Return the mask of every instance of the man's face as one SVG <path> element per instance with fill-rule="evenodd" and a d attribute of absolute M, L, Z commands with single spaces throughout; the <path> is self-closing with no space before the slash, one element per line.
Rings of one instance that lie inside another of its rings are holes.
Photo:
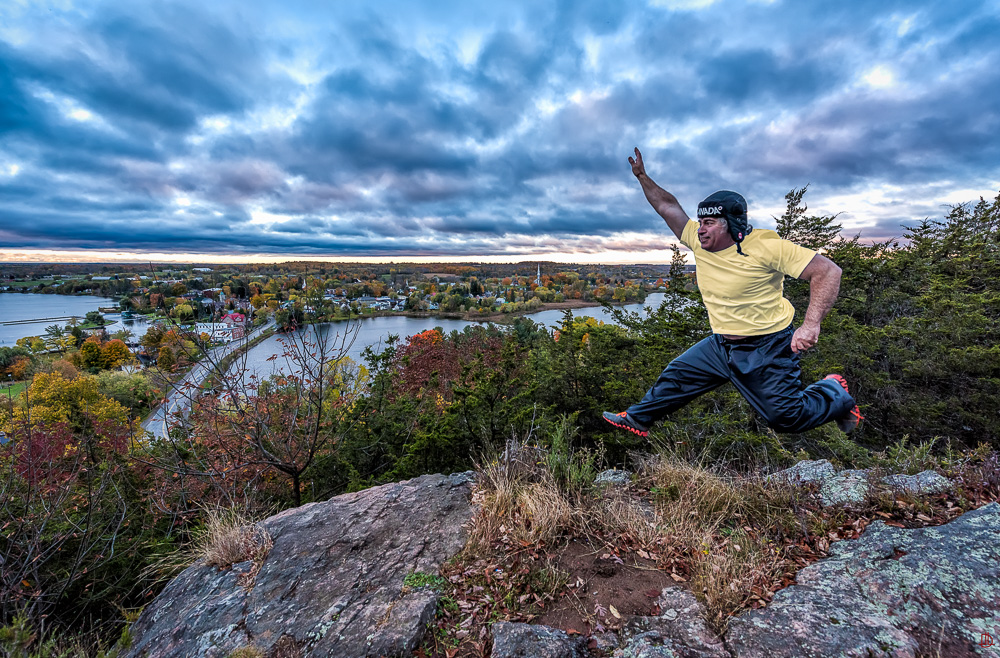
<path fill-rule="evenodd" d="M 709 252 L 716 252 L 728 248 L 736 243 L 729 234 L 726 225 L 720 219 L 712 217 L 706 217 L 699 220 L 698 236 L 702 249 Z"/>

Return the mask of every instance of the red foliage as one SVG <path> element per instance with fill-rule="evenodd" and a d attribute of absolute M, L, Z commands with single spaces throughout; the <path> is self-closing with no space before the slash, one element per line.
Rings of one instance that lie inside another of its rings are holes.
<path fill-rule="evenodd" d="M 24 424 L 11 433 L 11 441 L 5 446 L 13 460 L 17 473 L 25 479 L 29 485 L 47 488 L 58 487 L 75 478 L 96 462 L 104 461 L 113 455 L 127 455 L 130 436 L 128 427 L 106 421 L 93 423 L 92 430 L 85 437 L 74 433 L 67 423 L 29 426 Z"/>
<path fill-rule="evenodd" d="M 461 334 L 454 338 L 446 338 L 437 330 L 429 330 L 412 336 L 407 344 L 400 349 L 396 357 L 396 367 L 400 375 L 396 393 L 402 396 L 410 396 L 420 399 L 430 395 L 439 396 L 446 401 L 451 401 L 454 386 L 475 386 L 474 382 L 463 376 L 463 368 L 480 358 L 485 369 L 493 368 L 500 362 L 503 340 L 502 336 L 492 334 L 480 327 L 470 332 Z"/>

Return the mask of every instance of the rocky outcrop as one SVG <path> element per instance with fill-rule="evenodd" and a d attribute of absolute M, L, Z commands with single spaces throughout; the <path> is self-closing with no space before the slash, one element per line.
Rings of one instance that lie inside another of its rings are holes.
<path fill-rule="evenodd" d="M 241 563 L 223 571 L 198 563 L 185 571 L 146 609 L 132 629 L 134 642 L 127 657 L 228 656 L 239 648 L 254 647 L 269 658 L 317 656 L 411 656 L 434 617 L 439 593 L 416 584 L 435 580 L 431 577 L 404 579 L 412 573 L 436 574 L 442 563 L 462 549 L 465 541 L 463 526 L 472 516 L 470 475 L 430 476 L 384 486 L 287 511 L 263 522 L 275 545 L 254 575 L 255 564 Z M 613 656 L 620 658 L 738 658 L 820 656 L 899 657 L 992 655 L 977 645 L 987 634 L 1000 639 L 1000 505 L 993 503 L 942 526 L 907 530 L 872 522 L 859 539 L 835 542 L 828 557 L 798 572 L 795 583 L 777 593 L 767 607 L 734 618 L 725 637 L 718 636 L 706 622 L 703 608 L 689 591 L 676 586 L 664 588 L 655 603 L 658 615 L 627 618 L 622 629 L 589 639 L 536 625 L 501 623 L 492 625 L 493 658 Z M 796 472 L 798 483 L 814 476 L 825 482 L 836 479 L 831 469 L 813 464 Z M 933 477 L 923 474 L 890 483 L 899 489 L 944 485 Z"/>
<path fill-rule="evenodd" d="M 836 471 L 832 463 L 825 460 L 803 460 L 791 467 L 768 476 L 766 480 L 770 482 L 778 482 L 800 486 L 820 482 L 835 475 Z"/>
<path fill-rule="evenodd" d="M 858 505 L 864 502 L 868 496 L 871 489 L 870 477 L 866 470 L 844 470 L 822 481 L 820 488 L 820 500 L 824 506 L 835 506 Z"/>
<path fill-rule="evenodd" d="M 619 469 L 608 469 L 598 474 L 594 479 L 594 483 L 598 485 L 607 485 L 624 486 L 630 483 L 633 475 L 630 471 Z"/>
<path fill-rule="evenodd" d="M 1000 623 L 1000 505 L 992 503 L 939 527 L 905 530 L 873 522 L 858 540 L 837 542 L 830 547 L 830 557 L 799 571 L 795 584 L 777 593 L 768 607 L 745 614 L 732 622 L 726 638 L 734 656 L 752 658 L 765 657 L 834 656 L 911 657 L 921 653 L 954 657 L 986 654 L 978 645 L 985 632 L 996 636 Z"/>
<path fill-rule="evenodd" d="M 880 489 L 890 492 L 900 492 L 916 496 L 937 493 L 948 489 L 953 485 L 948 479 L 933 471 L 926 471 L 913 475 L 891 475 L 878 479 L 871 469 L 837 471 L 828 460 L 807 461 L 798 462 L 794 467 L 769 475 L 766 480 L 770 482 L 779 482 L 797 486 L 818 484 L 821 503 L 825 506 L 845 506 L 862 504 L 874 491 Z"/>
<path fill-rule="evenodd" d="M 921 495 L 937 493 L 948 490 L 952 485 L 950 480 L 933 471 L 924 471 L 915 475 L 891 475 L 882 479 L 882 483 L 891 489 L 900 491 L 914 495 Z"/>
<path fill-rule="evenodd" d="M 499 622 L 492 625 L 493 639 L 492 658 L 585 658 L 589 655 L 586 639 L 578 636 L 572 637 L 563 631 L 542 626 L 519 623 Z"/>
<path fill-rule="evenodd" d="M 703 607 L 688 590 L 675 586 L 664 589 L 656 602 L 660 612 L 658 616 L 637 617 L 630 620 L 622 633 L 626 640 L 625 646 L 614 654 L 615 658 L 670 656 L 678 658 L 726 658 L 730 655 L 725 648 L 722 640 L 707 624 Z"/>
<path fill-rule="evenodd" d="M 428 622 L 433 621 L 438 594 L 426 588 L 411 589 L 404 586 L 406 575 L 416 572 L 436 574 L 441 564 L 463 548 L 466 537 L 463 526 L 471 517 L 471 479 L 469 474 L 424 476 L 405 482 L 390 484 L 289 510 L 262 522 L 275 543 L 249 587 L 244 581 L 251 565 L 245 562 L 223 571 L 197 563 L 175 578 L 152 604 L 146 608 L 132 629 L 134 640 L 127 657 L 225 657 L 238 648 L 254 646 L 269 656 L 408 656 L 422 639 Z"/>

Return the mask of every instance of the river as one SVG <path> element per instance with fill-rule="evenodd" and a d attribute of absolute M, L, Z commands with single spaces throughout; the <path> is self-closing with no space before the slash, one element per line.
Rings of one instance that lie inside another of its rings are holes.
<path fill-rule="evenodd" d="M 82 320 L 86 312 L 117 305 L 111 298 L 84 296 L 30 294 L 0 294 L 0 346 L 13 346 L 17 339 L 26 336 L 44 335 L 45 327 L 54 324 L 66 325 L 66 319 L 12 325 L 2 323 L 21 320 L 75 316 Z M 455 330 L 460 331 L 477 322 L 433 317 L 380 316 L 361 320 L 357 337 L 345 353 L 357 363 L 362 363 L 361 354 L 366 347 L 373 346 L 378 351 L 390 334 L 398 335 L 401 339 L 438 326 L 447 333 Z M 249 351 L 243 366 L 249 372 L 263 378 L 282 370 L 289 371 L 284 358 L 271 359 L 285 351 L 281 341 L 289 338 L 277 335 L 261 342 Z M 109 324 L 105 327 L 110 334 L 127 327 L 138 338 L 147 331 L 148 323 L 140 318 L 122 321 L 119 314 L 110 314 L 105 316 Z M 306 337 L 314 337 L 316 331 L 332 340 L 349 326 L 346 322 L 314 325 L 307 330 Z M 560 324 L 564 312 L 560 310 L 549 310 L 527 315 L 534 322 L 550 327 Z M 611 322 L 611 316 L 602 306 L 573 309 L 575 317 L 592 317 Z M 641 311 L 643 307 L 657 307 L 664 298 L 664 293 L 654 293 L 649 295 L 644 303 L 627 305 L 623 308 L 633 311 Z"/>
<path fill-rule="evenodd" d="M 371 346 L 378 352 L 391 333 L 403 339 L 431 328 L 439 327 L 446 333 L 456 330 L 461 331 L 477 322 L 432 317 L 422 318 L 399 316 L 381 316 L 362 320 L 358 334 L 353 343 L 346 348 L 345 353 L 358 364 L 364 363 L 361 355 L 366 347 Z M 254 346 L 244 357 L 236 362 L 233 366 L 244 371 L 247 377 L 253 375 L 263 379 L 279 372 L 293 372 L 288 359 L 282 356 L 292 336 L 275 335 Z M 329 348 L 335 349 L 349 326 L 347 322 L 313 325 L 294 339 L 316 342 L 316 330 L 327 341 Z M 525 316 L 535 322 L 550 327 L 559 325 L 564 314 L 562 310 L 547 310 Z M 573 309 L 574 317 L 592 317 L 609 322 L 613 321 L 611 315 L 602 306 Z M 623 306 L 627 310 L 641 312 L 644 307 L 658 307 L 666 293 L 653 293 L 642 303 Z"/>

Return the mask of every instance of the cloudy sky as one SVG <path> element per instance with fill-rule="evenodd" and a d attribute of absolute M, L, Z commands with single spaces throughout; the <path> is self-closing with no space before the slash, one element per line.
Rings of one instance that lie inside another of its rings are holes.
<path fill-rule="evenodd" d="M 815 213 L 838 213 L 848 233 L 876 240 L 902 235 L 901 224 L 943 216 L 948 205 L 996 195 L 1000 182 L 1000 0 L 928 1 L 815 0 L 495 1 L 462 0 L 345 2 L 222 0 L 191 2 L 113 2 L 6 0 L 0 3 L 0 261 L 146 259 L 247 261 L 314 257 L 345 260 L 546 260 L 644 262 L 668 260 L 672 235 L 645 202 L 625 160 L 635 145 L 643 150 L 649 173 L 692 213 L 699 199 L 722 187 L 745 193 L 754 225 L 772 228 L 789 189 L 810 184 L 806 200 Z"/>

